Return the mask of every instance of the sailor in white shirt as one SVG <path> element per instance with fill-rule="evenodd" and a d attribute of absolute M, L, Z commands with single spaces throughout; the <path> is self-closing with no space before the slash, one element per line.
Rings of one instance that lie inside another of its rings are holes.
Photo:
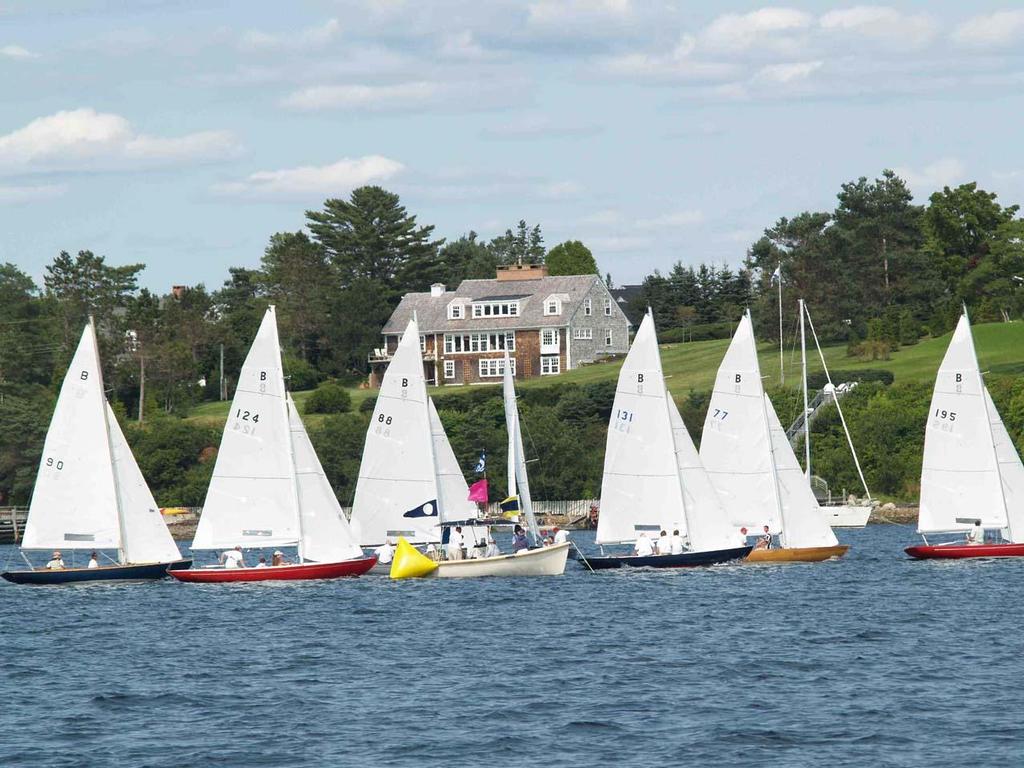
<path fill-rule="evenodd" d="M 685 547 L 683 538 L 680 534 L 678 529 L 675 529 L 672 536 L 670 538 L 670 554 L 683 554 Z"/>
<path fill-rule="evenodd" d="M 647 536 L 645 532 L 641 532 L 635 543 L 635 555 L 642 557 L 654 555 L 654 548 L 653 543 Z"/>
<path fill-rule="evenodd" d="M 970 545 L 981 545 L 985 543 L 985 533 L 980 520 L 975 520 L 973 526 L 967 534 L 967 543 Z"/>
<path fill-rule="evenodd" d="M 390 537 L 385 540 L 385 542 L 375 550 L 375 553 L 378 557 L 378 564 L 388 564 L 392 562 L 394 555 L 394 550 Z"/>
<path fill-rule="evenodd" d="M 65 564 L 62 558 L 62 555 L 60 551 L 54 551 L 51 560 L 46 563 L 46 569 L 53 570 L 65 569 Z"/>
<path fill-rule="evenodd" d="M 461 526 L 457 526 L 450 531 L 449 540 L 447 547 L 447 556 L 449 560 L 463 560 L 463 550 L 464 538 L 462 532 Z"/>
<path fill-rule="evenodd" d="M 670 538 L 665 530 L 661 530 L 657 543 L 657 553 L 660 555 L 665 555 L 670 553 L 671 549 L 671 542 Z"/>
<path fill-rule="evenodd" d="M 554 529 L 554 544 L 560 544 L 565 543 L 569 541 L 569 534 L 567 530 L 561 529 L 557 525 Z"/>
<path fill-rule="evenodd" d="M 490 536 L 488 536 L 487 548 L 485 553 L 485 557 L 494 557 L 498 556 L 502 553 L 499 548 L 494 539 Z"/>
<path fill-rule="evenodd" d="M 95 569 L 99 567 L 97 556 L 97 552 L 93 551 L 90 556 L 87 566 L 88 569 Z"/>
<path fill-rule="evenodd" d="M 240 546 L 237 546 L 233 549 L 224 551 L 220 556 L 220 561 L 226 569 L 245 568 L 244 557 Z"/>

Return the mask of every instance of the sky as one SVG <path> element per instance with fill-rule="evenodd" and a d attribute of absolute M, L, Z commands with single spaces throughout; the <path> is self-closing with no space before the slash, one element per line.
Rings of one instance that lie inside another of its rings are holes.
<path fill-rule="evenodd" d="M 892 168 L 908 181 L 919 203 L 941 186 L 976 181 L 1007 204 L 1024 201 L 1024 11 L 1012 3 L 904 2 L 885 5 L 594 0 L 294 0 L 288 3 L 167 0 L 0 0 L 0 260 L 15 263 L 41 283 L 45 267 L 59 251 L 93 250 L 113 264 L 145 263 L 141 284 L 163 293 L 175 284 L 221 286 L 230 266 L 256 267 L 271 234 L 302 229 L 305 211 L 368 183 L 397 192 L 408 211 L 448 240 L 474 230 L 487 240 L 522 220 L 541 224 L 548 247 L 567 239 L 582 239 L 617 285 L 631 283 L 677 262 L 740 264 L 750 244 L 779 218 L 808 210 L 832 210 L 841 183 Z"/>

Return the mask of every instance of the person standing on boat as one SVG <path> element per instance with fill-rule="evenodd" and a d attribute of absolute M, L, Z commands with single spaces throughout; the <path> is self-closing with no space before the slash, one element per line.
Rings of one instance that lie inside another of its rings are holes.
<path fill-rule="evenodd" d="M 394 555 L 394 549 L 389 536 L 382 545 L 375 550 L 375 553 L 378 557 L 378 563 L 383 565 L 392 563 Z"/>
<path fill-rule="evenodd" d="M 671 550 L 671 540 L 666 530 L 662 529 L 657 542 L 657 554 L 662 555 L 670 554 Z"/>
<path fill-rule="evenodd" d="M 92 550 L 87 566 L 88 569 L 95 569 L 99 567 L 97 552 Z"/>
<path fill-rule="evenodd" d="M 450 533 L 449 541 L 447 547 L 447 554 L 448 560 L 463 560 L 463 550 L 464 538 L 462 532 L 461 526 L 456 526 Z"/>
<path fill-rule="evenodd" d="M 220 556 L 220 561 L 225 569 L 245 568 L 244 557 L 240 544 L 233 549 L 224 551 Z"/>
<path fill-rule="evenodd" d="M 685 543 L 683 538 L 680 534 L 678 529 L 675 529 L 670 539 L 670 545 L 669 552 L 674 555 L 683 553 L 685 548 Z"/>
<path fill-rule="evenodd" d="M 55 550 L 50 561 L 48 561 L 45 567 L 49 570 L 58 570 L 63 569 L 66 567 L 59 550 Z"/>
<path fill-rule="evenodd" d="M 513 535 L 513 553 L 518 553 L 519 551 L 526 550 L 530 547 L 524 530 L 521 525 L 516 524 L 514 528 Z"/>
<path fill-rule="evenodd" d="M 651 556 L 655 554 L 653 542 L 648 538 L 645 532 L 641 532 L 635 543 L 634 551 L 636 556 L 643 557 Z"/>
<path fill-rule="evenodd" d="M 985 542 L 985 532 L 980 520 L 976 519 L 972 527 L 968 532 L 966 537 L 968 545 L 983 545 Z"/>

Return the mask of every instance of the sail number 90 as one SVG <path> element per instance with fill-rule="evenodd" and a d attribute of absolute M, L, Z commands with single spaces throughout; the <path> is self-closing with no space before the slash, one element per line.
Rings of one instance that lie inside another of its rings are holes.
<path fill-rule="evenodd" d="M 51 457 L 48 457 L 45 463 L 47 467 L 54 467 L 58 470 L 62 470 L 65 463 L 61 460 L 55 460 Z"/>

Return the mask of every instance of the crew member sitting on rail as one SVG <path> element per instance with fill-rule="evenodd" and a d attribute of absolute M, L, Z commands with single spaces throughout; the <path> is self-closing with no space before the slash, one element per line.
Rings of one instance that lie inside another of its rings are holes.
<path fill-rule="evenodd" d="M 225 569 L 245 568 L 245 565 L 241 545 L 237 545 L 234 549 L 223 551 L 220 556 L 220 561 Z"/>
<path fill-rule="evenodd" d="M 968 545 L 983 545 L 985 542 L 985 532 L 980 520 L 975 520 L 972 528 L 968 532 L 966 538 Z"/>
<path fill-rule="evenodd" d="M 647 536 L 645 532 L 641 532 L 636 541 L 634 551 L 636 556 L 644 557 L 654 555 L 654 547 L 652 542 Z"/>
<path fill-rule="evenodd" d="M 554 542 L 556 545 L 568 542 L 569 538 L 568 530 L 561 529 L 556 525 L 553 530 L 554 530 Z"/>
<path fill-rule="evenodd" d="M 755 547 L 757 549 L 771 549 L 773 545 L 773 537 L 767 524 L 763 528 L 763 533 L 759 538 Z"/>
<path fill-rule="evenodd" d="M 684 539 L 680 534 L 678 529 L 675 529 L 670 539 L 670 554 L 683 554 L 685 547 Z"/>
<path fill-rule="evenodd" d="M 286 561 L 283 554 L 280 550 L 276 550 L 272 555 L 271 566 L 281 566 L 290 564 Z"/>
<path fill-rule="evenodd" d="M 447 556 L 448 560 L 461 560 L 464 558 L 463 551 L 464 538 L 462 532 L 461 526 L 456 526 L 450 533 L 449 541 L 447 547 Z"/>
<path fill-rule="evenodd" d="M 390 564 L 393 559 L 395 551 L 391 541 L 390 537 L 387 537 L 384 543 L 375 550 L 375 553 L 378 557 L 378 564 Z"/>
<path fill-rule="evenodd" d="M 513 535 L 513 553 L 518 553 L 519 551 L 526 550 L 530 547 L 524 530 L 521 525 L 516 524 L 514 528 Z"/>
<path fill-rule="evenodd" d="M 662 529 L 657 542 L 657 554 L 662 555 L 670 554 L 671 550 L 671 540 L 666 530 Z"/>
<path fill-rule="evenodd" d="M 48 561 L 45 567 L 51 570 L 56 570 L 63 569 L 66 567 L 59 550 L 55 550 L 50 561 Z"/>
<path fill-rule="evenodd" d="M 94 569 L 99 567 L 97 552 L 93 551 L 90 555 L 90 558 L 87 565 L 87 569 Z"/>

